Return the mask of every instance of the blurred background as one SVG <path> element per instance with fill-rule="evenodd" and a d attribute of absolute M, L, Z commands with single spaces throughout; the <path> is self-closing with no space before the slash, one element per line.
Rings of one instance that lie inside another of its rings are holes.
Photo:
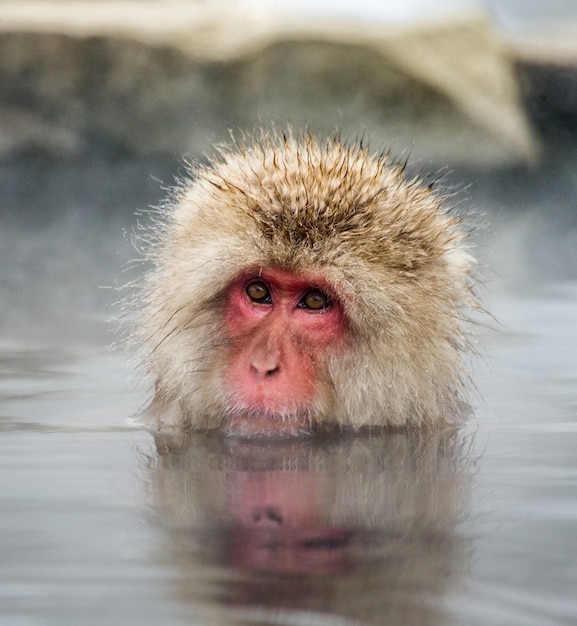
<path fill-rule="evenodd" d="M 375 151 L 388 147 L 399 160 L 408 158 L 412 171 L 441 179 L 457 205 L 474 213 L 474 222 L 481 227 L 477 243 L 491 293 L 570 279 L 577 275 L 576 147 L 577 111 L 577 4 L 569 0 L 358 1 L 294 0 L 108 0 L 92 1 L 0 0 L 0 332 L 7 339 L 53 339 L 61 336 L 110 340 L 103 320 L 113 314 L 110 306 L 120 294 L 114 289 L 134 276 L 123 269 L 136 256 L 130 241 L 136 212 L 159 203 L 182 170 L 183 156 L 201 159 L 232 132 L 269 124 L 307 126 L 323 136 L 339 129 L 344 138 L 367 137 Z"/>

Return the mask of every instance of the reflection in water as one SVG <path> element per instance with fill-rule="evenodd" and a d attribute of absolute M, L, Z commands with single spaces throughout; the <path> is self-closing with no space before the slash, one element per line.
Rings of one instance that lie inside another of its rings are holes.
<path fill-rule="evenodd" d="M 161 560 L 178 569 L 175 593 L 192 614 L 214 623 L 384 624 L 448 624 L 451 620 L 443 604 L 444 597 L 460 583 L 470 553 L 465 539 L 457 534 L 457 524 L 469 510 L 470 462 L 465 448 L 467 440 L 461 433 L 437 433 L 391 433 L 368 437 L 345 437 L 322 441 L 242 441 L 197 435 L 157 439 L 157 456 L 147 459 L 151 493 L 161 538 Z"/>

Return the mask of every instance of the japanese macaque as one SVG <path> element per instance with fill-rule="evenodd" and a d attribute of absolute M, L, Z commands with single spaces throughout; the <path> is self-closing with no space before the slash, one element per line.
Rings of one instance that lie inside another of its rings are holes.
<path fill-rule="evenodd" d="M 462 412 L 467 378 L 461 355 L 468 348 L 463 310 L 476 304 L 471 275 L 475 263 L 465 247 L 466 232 L 445 205 L 446 198 L 418 179 L 407 177 L 403 166 L 394 164 L 387 154 L 374 155 L 362 144 L 343 144 L 337 137 L 322 143 L 309 134 L 262 133 L 258 138 L 221 150 L 209 165 L 194 167 L 192 181 L 182 183 L 144 236 L 144 256 L 153 263 L 138 296 L 139 319 L 135 331 L 145 369 L 155 380 L 155 395 L 148 412 L 154 428 L 216 429 L 243 437 L 288 436 L 338 430 L 355 431 L 377 427 L 435 427 L 455 420 Z"/>

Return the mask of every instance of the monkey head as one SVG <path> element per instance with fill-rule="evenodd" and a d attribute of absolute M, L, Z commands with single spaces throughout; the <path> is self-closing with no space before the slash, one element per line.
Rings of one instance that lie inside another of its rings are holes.
<path fill-rule="evenodd" d="M 411 178 L 385 154 L 373 155 L 361 144 L 346 144 L 335 138 L 322 143 L 309 134 L 265 134 L 223 150 L 206 166 L 196 166 L 189 181 L 181 182 L 167 206 L 155 216 L 141 246 L 152 266 L 138 292 L 136 334 L 143 367 L 155 380 L 155 395 L 148 413 L 156 428 L 218 429 L 242 436 L 282 436 L 339 429 L 356 431 L 374 427 L 434 427 L 456 419 L 461 413 L 467 378 L 461 355 L 468 349 L 464 310 L 477 305 L 471 275 L 474 267 L 460 220 L 446 208 L 446 199 L 417 178 Z"/>

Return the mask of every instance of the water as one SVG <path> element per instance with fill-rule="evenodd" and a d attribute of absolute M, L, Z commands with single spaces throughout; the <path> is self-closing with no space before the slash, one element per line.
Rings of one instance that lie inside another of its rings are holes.
<path fill-rule="evenodd" d="M 203 436 L 154 440 L 134 419 L 148 392 L 132 385 L 125 354 L 107 349 L 113 338 L 104 323 L 108 304 L 119 295 L 98 285 L 115 285 L 114 272 L 133 255 L 120 235 L 133 221 L 133 212 L 163 196 L 158 179 L 170 185 L 176 163 L 92 162 L 88 164 L 17 162 L 0 165 L 0 554 L 0 626 L 50 626 L 256 624 L 323 626 L 362 624 L 554 626 L 577 624 L 577 249 L 575 158 L 549 156 L 539 172 L 457 175 L 455 180 L 475 181 L 469 204 L 487 210 L 490 227 L 480 250 L 492 281 L 487 290 L 494 330 L 481 332 L 480 359 L 471 366 L 479 393 L 474 417 L 458 432 L 335 438 L 319 442 L 242 443 Z M 514 31 L 542 16 L 539 2 L 487 2 L 503 28 Z M 521 5 L 539 12 L 520 21 Z M 562 9 L 547 5 L 547 18 Z M 440 5 L 421 1 L 419 10 Z"/>
<path fill-rule="evenodd" d="M 118 269 L 134 255 L 121 233 L 133 223 L 133 210 L 157 202 L 176 167 L 173 163 L 90 162 L 73 166 L 28 161 L 0 166 L 0 204 L 4 213 L 0 243 L 0 626 L 54 626 L 243 624 L 332 625 L 366 624 L 547 626 L 577 624 L 577 275 L 574 160 L 563 156 L 540 171 L 455 176 L 475 183 L 466 202 L 486 212 L 488 227 L 477 251 L 487 266 L 486 302 L 497 320 L 481 330 L 478 359 L 471 366 L 479 393 L 474 417 L 457 433 L 336 438 L 321 442 L 241 443 L 206 436 L 156 441 L 133 419 L 149 393 L 133 383 L 125 354 L 107 349 L 113 338 L 104 321 L 118 292 L 97 287 L 130 279 Z"/>
<path fill-rule="evenodd" d="M 467 611 L 460 622 L 470 624 L 572 624 L 577 620 L 577 607 L 574 591 L 577 574 L 577 454 L 577 360 L 573 351 L 577 341 L 577 284 L 563 284 L 524 297 L 504 298 L 496 309 L 507 329 L 492 351 L 490 372 L 479 380 L 488 411 L 479 418 L 474 447 L 480 454 L 472 490 L 472 514 L 464 523 L 473 545 L 472 568 L 465 587 L 466 593 L 457 598 L 458 613 Z"/>
<path fill-rule="evenodd" d="M 129 368 L 122 354 L 108 351 L 101 342 L 45 345 L 5 339 L 0 348 L 0 556 L 0 626 L 76 626 L 110 624 L 384 624 L 571 624 L 577 622 L 577 383 L 577 283 L 569 281 L 519 294 L 502 293 L 493 297 L 492 308 L 502 327 L 484 341 L 485 360 L 473 368 L 480 395 L 475 418 L 459 433 L 337 438 L 326 442 L 240 443 L 204 437 L 155 441 L 131 418 L 145 399 L 145 391 L 129 387 Z"/>

